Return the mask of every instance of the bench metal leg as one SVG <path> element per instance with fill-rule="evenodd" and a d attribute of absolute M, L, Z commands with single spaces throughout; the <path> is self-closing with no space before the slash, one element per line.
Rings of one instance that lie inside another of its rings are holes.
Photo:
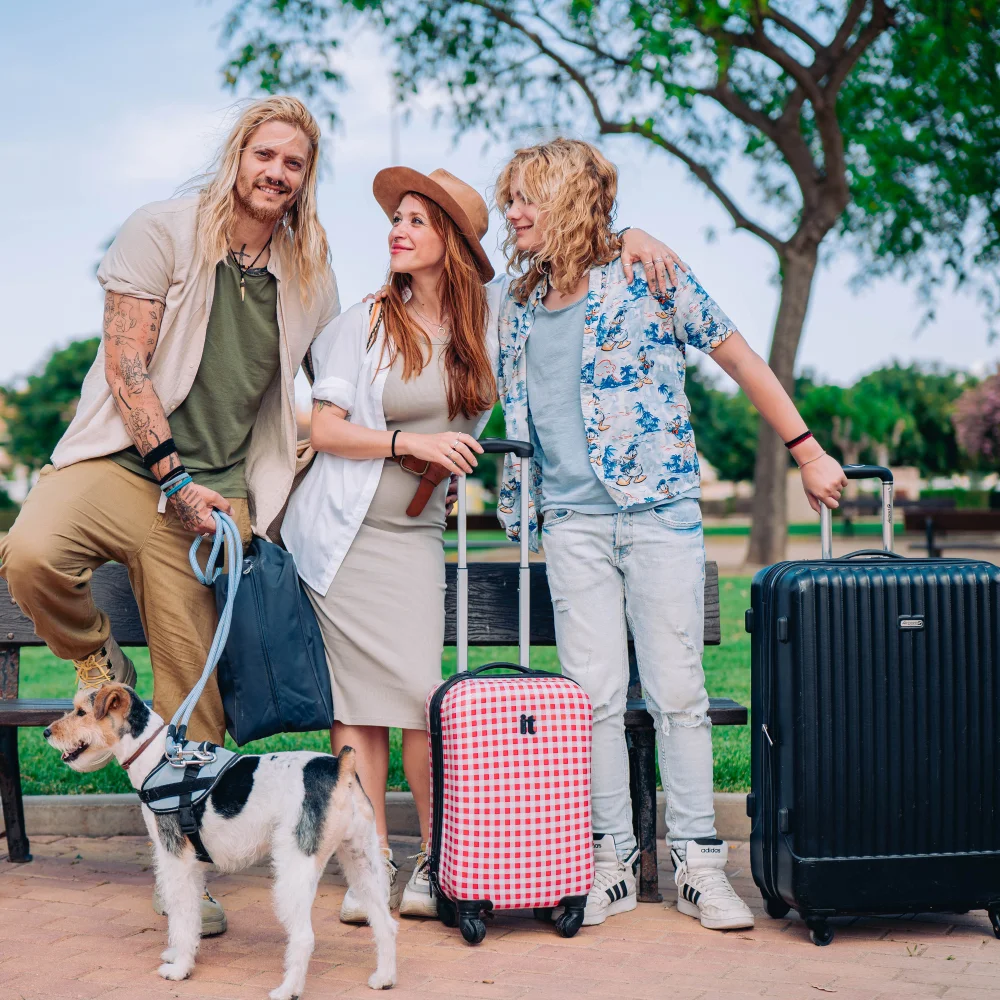
<path fill-rule="evenodd" d="M 26 834 L 18 753 L 18 728 L 13 726 L 0 726 L 0 797 L 2 801 L 4 822 L 8 849 L 8 862 L 29 863 L 32 859 L 29 849 L 29 841 Z"/>
<path fill-rule="evenodd" d="M 648 713 L 641 713 L 645 724 L 629 726 L 627 730 L 630 776 L 630 787 L 633 815 L 633 825 L 640 854 L 637 891 L 639 900 L 645 902 L 662 902 L 662 896 L 659 891 L 656 831 L 656 752 L 655 731 L 652 718 Z"/>

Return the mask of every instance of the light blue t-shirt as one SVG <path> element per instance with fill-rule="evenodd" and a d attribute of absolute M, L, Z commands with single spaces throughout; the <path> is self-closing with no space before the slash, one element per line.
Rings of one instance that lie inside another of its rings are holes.
<path fill-rule="evenodd" d="M 595 472 L 589 458 L 581 405 L 581 365 L 587 296 L 561 309 L 549 310 L 540 302 L 535 311 L 533 324 L 526 342 L 526 356 L 529 427 L 542 473 L 542 511 L 558 508 L 589 514 L 613 514 L 620 510 Z M 676 497 L 630 507 L 630 513 L 665 505 L 683 498 L 698 498 L 701 492 L 697 488 Z"/>
<path fill-rule="evenodd" d="M 585 297 L 561 309 L 549 310 L 539 302 L 526 347 L 529 424 L 542 474 L 542 511 L 558 507 L 586 513 L 616 513 L 619 509 L 594 472 L 590 462 L 581 409 L 581 363 L 586 303 Z"/>

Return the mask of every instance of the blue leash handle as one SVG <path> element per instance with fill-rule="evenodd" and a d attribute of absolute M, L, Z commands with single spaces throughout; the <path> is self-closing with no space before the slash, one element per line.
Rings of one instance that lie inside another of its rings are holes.
<path fill-rule="evenodd" d="M 166 745 L 166 757 L 171 757 L 179 750 L 185 740 L 186 728 L 195 707 L 220 659 L 229 635 L 236 593 L 241 578 L 243 561 L 243 544 L 239 530 L 230 516 L 215 510 L 216 531 L 204 572 L 198 563 L 198 550 L 202 541 L 201 536 L 195 538 L 189 552 L 189 558 L 192 569 L 199 582 L 206 586 L 212 586 L 224 570 L 218 565 L 220 553 L 224 551 L 228 558 L 228 589 L 225 605 L 220 613 L 217 629 L 201 677 L 178 708 L 169 724 Z"/>

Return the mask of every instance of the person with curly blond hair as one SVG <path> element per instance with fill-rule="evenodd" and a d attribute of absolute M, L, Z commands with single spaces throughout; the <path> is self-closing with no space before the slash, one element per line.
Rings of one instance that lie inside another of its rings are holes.
<path fill-rule="evenodd" d="M 278 96 L 250 104 L 238 117 L 213 173 L 199 183 L 196 194 L 142 206 L 126 220 L 99 267 L 98 279 L 105 292 L 103 342 L 84 382 L 77 412 L 0 548 L 1 570 L 12 596 L 56 656 L 73 661 L 81 689 L 115 681 L 135 686 L 136 669 L 111 636 L 109 618 L 93 601 L 90 585 L 92 571 L 110 559 L 126 565 L 150 648 L 156 713 L 168 719 L 200 677 L 217 624 L 214 594 L 193 576 L 187 554 L 194 534 L 215 534 L 215 509 L 234 517 L 246 542 L 266 532 L 285 504 L 296 469 L 294 377 L 313 339 L 340 311 L 326 235 L 315 211 L 320 128 L 305 106 L 295 98 Z M 188 738 L 223 743 L 225 727 L 221 696 L 212 677 L 191 718 Z M 227 929 L 223 908 L 206 894 L 202 907 L 202 933 L 215 934 Z"/>
<path fill-rule="evenodd" d="M 811 505 L 835 507 L 846 480 L 838 463 L 820 448 L 777 379 L 689 270 L 681 269 L 664 292 L 639 271 L 627 275 L 612 222 L 617 188 L 617 168 L 585 141 L 559 139 L 517 151 L 498 179 L 495 198 L 507 221 L 506 251 L 515 274 L 500 315 L 499 389 L 509 438 L 531 438 L 536 448 L 527 479 L 533 500 L 530 525 L 519 524 L 519 485 L 509 458 L 505 469 L 501 518 L 512 538 L 527 530 L 536 549 L 540 513 L 561 670 L 584 687 L 593 702 L 592 803 L 596 872 L 583 923 L 593 925 L 636 906 L 636 846 L 632 825 L 624 720 L 628 674 L 627 632 L 632 631 L 646 703 L 655 722 L 678 909 L 714 929 L 751 927 L 754 918 L 726 877 L 727 845 L 715 835 L 711 733 L 702 657 L 705 553 L 699 504 L 699 465 L 684 386 L 687 349 L 696 348 L 714 357 L 790 447 Z"/>

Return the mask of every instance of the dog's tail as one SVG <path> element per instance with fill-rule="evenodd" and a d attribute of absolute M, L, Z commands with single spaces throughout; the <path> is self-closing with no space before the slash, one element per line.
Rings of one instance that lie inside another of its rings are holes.
<path fill-rule="evenodd" d="M 351 746 L 344 746 L 338 755 L 339 775 L 340 779 L 349 778 L 356 775 L 356 751 Z"/>

